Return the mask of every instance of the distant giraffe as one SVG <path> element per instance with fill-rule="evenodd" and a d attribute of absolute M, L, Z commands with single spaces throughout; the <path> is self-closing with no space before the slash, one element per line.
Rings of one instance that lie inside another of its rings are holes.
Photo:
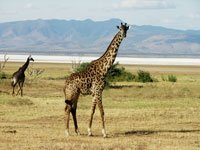
<path fill-rule="evenodd" d="M 111 67 L 114 62 L 117 55 L 118 49 L 122 41 L 126 36 L 127 31 L 129 28 L 126 23 L 124 24 L 121 23 L 121 27 L 117 26 L 119 30 L 119 31 L 115 36 L 108 47 L 106 51 L 99 59 L 92 61 L 88 67 L 84 71 L 76 73 L 71 74 L 66 80 L 64 88 L 65 101 L 66 105 L 65 109 L 66 117 L 66 128 L 65 132 L 68 137 L 69 133 L 69 122 L 70 113 L 71 111 L 72 115 L 74 121 L 75 131 L 78 135 L 79 134 L 77 121 L 76 116 L 76 112 L 78 99 L 80 94 L 92 94 L 93 98 L 92 103 L 91 115 L 89 123 L 88 131 L 88 135 L 90 136 L 92 135 L 91 128 L 92 124 L 93 116 L 95 112 L 96 104 L 98 105 L 100 111 L 102 123 L 102 131 L 103 137 L 106 137 L 105 125 L 104 120 L 104 111 L 102 103 L 102 93 L 104 89 L 105 80 L 104 82 L 104 80 L 107 73 Z"/>
<path fill-rule="evenodd" d="M 28 66 L 30 61 L 34 61 L 34 60 L 31 56 L 31 54 L 27 59 L 27 60 L 23 66 L 18 69 L 18 72 L 17 70 L 14 74 L 13 72 L 11 85 L 13 88 L 13 90 L 12 95 L 16 94 L 15 93 L 14 90 L 16 85 L 18 84 L 19 85 L 19 89 L 17 93 L 17 96 L 20 90 L 21 92 L 21 96 L 23 96 L 23 86 L 25 79 L 25 73 L 24 73 L 26 70 Z"/>

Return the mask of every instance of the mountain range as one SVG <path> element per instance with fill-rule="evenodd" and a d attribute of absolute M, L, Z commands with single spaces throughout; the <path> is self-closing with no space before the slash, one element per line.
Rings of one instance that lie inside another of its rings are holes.
<path fill-rule="evenodd" d="M 55 19 L 49 20 L 37 19 L 39 20 L 31 20 L 11 22 L 4 23 L 0 23 L 0 53 L 13 53 L 17 54 L 28 53 L 39 54 L 62 55 L 69 55 L 73 54 L 82 55 L 91 55 L 100 54 L 104 52 L 114 36 L 119 30 L 115 27 L 124 21 L 117 19 L 112 19 L 104 21 L 94 21 L 90 19 L 82 20 L 59 20 Z M 187 57 L 200 57 L 200 30 L 181 30 L 173 29 L 157 26 L 145 25 L 139 26 L 135 25 L 131 25 L 131 27 L 127 34 L 127 36 L 122 43 L 119 50 L 119 54 L 129 56 L 133 55 L 154 56 L 175 57 L 180 56 Z"/>

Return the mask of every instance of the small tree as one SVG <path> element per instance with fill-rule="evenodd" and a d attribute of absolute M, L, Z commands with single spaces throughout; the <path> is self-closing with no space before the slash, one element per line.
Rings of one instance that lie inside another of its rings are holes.
<path fill-rule="evenodd" d="M 72 63 L 71 62 L 73 72 L 77 72 L 77 67 L 78 69 L 81 64 L 81 60 L 75 61 L 77 60 L 73 60 Z"/>
<path fill-rule="evenodd" d="M 27 69 L 27 73 L 28 75 L 31 79 L 30 78 L 31 82 L 37 79 L 44 73 L 45 69 L 38 68 L 34 68 L 31 66 Z"/>
<path fill-rule="evenodd" d="M 8 77 L 6 75 L 4 71 L 3 73 L 4 67 L 5 69 L 5 66 L 9 59 L 9 57 L 7 57 L 7 54 L 4 54 L 4 58 L 3 62 L 0 62 L 0 79 L 4 79 Z"/>
<path fill-rule="evenodd" d="M 5 67 L 5 66 L 9 59 L 9 57 L 7 57 L 7 54 L 4 54 L 4 61 L 1 63 L 0 61 L 0 72 L 2 72 Z"/>

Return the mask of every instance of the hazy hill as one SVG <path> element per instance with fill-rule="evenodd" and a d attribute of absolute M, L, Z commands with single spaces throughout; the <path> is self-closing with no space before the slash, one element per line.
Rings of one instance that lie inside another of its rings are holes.
<path fill-rule="evenodd" d="M 120 24 L 121 20 L 117 19 L 113 19 L 105 21 L 93 21 L 89 19 L 81 21 L 77 20 L 43 20 L 40 19 L 36 20 L 18 21 L 16 22 L 0 23 L 0 53 L 6 52 L 23 53 L 21 52 L 32 53 L 60 54 L 79 53 L 85 54 L 90 53 L 92 54 L 104 52 L 117 31 L 116 25 Z M 200 30 L 178 30 L 161 27 L 145 25 L 143 26 L 136 26 L 134 25 L 128 32 L 127 38 L 123 42 L 120 49 L 120 54 L 125 54 L 129 55 L 134 54 L 155 55 L 153 54 L 164 55 L 176 55 L 180 54 L 185 55 L 200 55 Z"/>

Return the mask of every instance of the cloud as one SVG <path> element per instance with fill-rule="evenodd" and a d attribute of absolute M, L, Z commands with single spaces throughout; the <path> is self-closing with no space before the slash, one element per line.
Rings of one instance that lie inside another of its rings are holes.
<path fill-rule="evenodd" d="M 191 13 L 186 16 L 190 19 L 200 19 L 200 14 L 198 13 Z"/>
<path fill-rule="evenodd" d="M 30 9 L 34 6 L 33 5 L 32 3 L 28 3 L 24 5 L 24 8 L 26 9 Z"/>
<path fill-rule="evenodd" d="M 174 20 L 173 19 L 165 18 L 166 19 L 162 19 L 161 22 L 166 24 L 170 24 L 174 23 Z"/>
<path fill-rule="evenodd" d="M 117 3 L 113 4 L 113 7 L 116 9 L 171 9 L 176 8 L 174 3 L 172 1 L 166 0 L 121 0 Z"/>

